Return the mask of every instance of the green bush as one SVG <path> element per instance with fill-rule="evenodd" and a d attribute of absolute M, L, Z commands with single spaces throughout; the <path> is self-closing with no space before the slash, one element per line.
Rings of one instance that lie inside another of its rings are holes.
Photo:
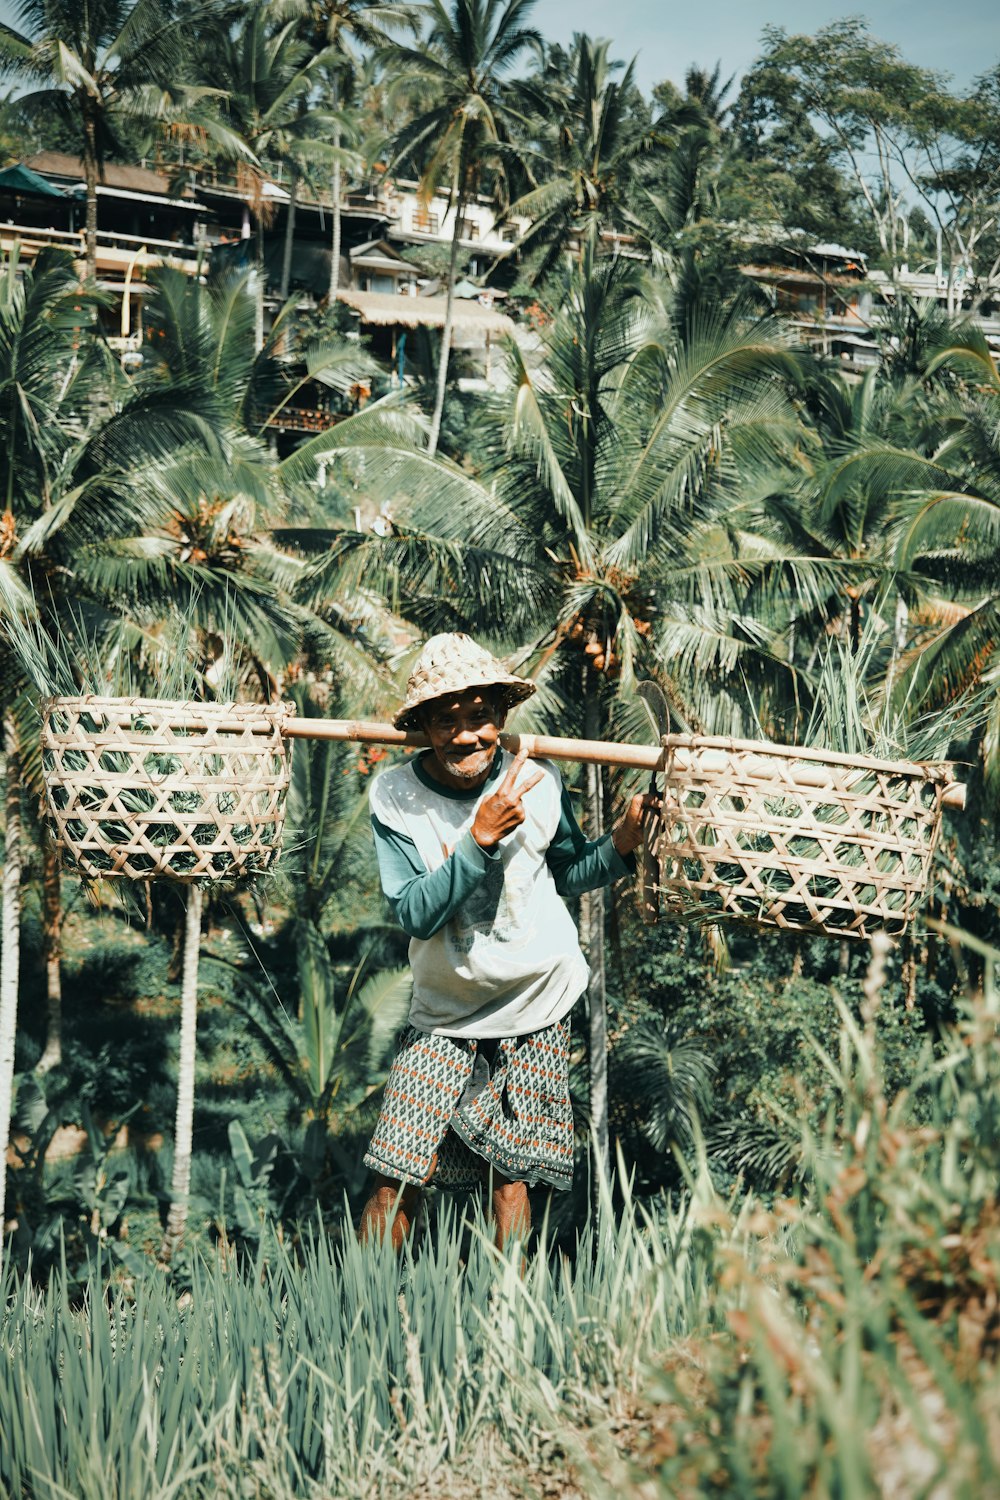
<path fill-rule="evenodd" d="M 650 1024 L 668 1028 L 675 1045 L 698 1051 L 713 1078 L 706 1108 L 697 1109 L 713 1163 L 724 1181 L 740 1179 L 761 1189 L 778 1189 L 801 1169 L 799 1119 L 821 1122 L 840 1097 L 817 1047 L 834 1048 L 840 1028 L 839 1000 L 857 1014 L 861 998 L 857 968 L 867 959 L 867 944 L 852 945 L 848 975 L 834 973 L 840 946 L 829 941 L 729 930 L 726 963 L 715 969 L 698 931 L 665 923 L 649 930 L 628 911 L 623 914 L 621 946 L 629 961 L 611 972 L 622 988 L 612 1010 L 612 1117 L 651 1121 L 663 1104 L 664 1084 L 651 1084 L 628 1065 L 629 1037 Z M 943 1007 L 935 990 L 932 1030 L 923 1008 L 907 1009 L 899 972 L 890 975 L 877 1026 L 887 1092 L 891 1098 L 910 1084 L 926 1043 L 934 1036 Z M 641 1145 L 642 1129 L 626 1133 L 643 1184 L 672 1186 L 677 1179 L 671 1155 Z M 624 1054 L 620 1067 L 613 1065 L 617 1048 Z"/>

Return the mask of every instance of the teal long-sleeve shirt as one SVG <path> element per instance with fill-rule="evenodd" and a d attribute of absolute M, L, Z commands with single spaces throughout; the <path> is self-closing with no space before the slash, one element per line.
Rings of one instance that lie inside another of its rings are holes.
<path fill-rule="evenodd" d="M 459 840 L 451 854 L 434 870 L 429 872 L 412 840 L 371 816 L 382 886 L 397 921 L 409 937 L 426 940 L 439 932 L 500 861 L 499 849 L 483 850 L 468 830 Z M 611 883 L 634 872 L 635 856 L 622 857 L 615 849 L 610 832 L 594 842 L 586 839 L 576 820 L 565 787 L 561 797 L 559 824 L 545 856 L 559 894 L 568 898 Z"/>

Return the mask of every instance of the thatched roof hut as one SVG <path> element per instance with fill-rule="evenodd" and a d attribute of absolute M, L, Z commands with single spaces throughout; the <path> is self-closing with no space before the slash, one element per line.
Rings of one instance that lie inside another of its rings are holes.
<path fill-rule="evenodd" d="M 359 313 L 361 322 L 371 326 L 409 328 L 425 327 L 440 328 L 444 326 L 447 300 L 440 296 L 424 297 L 344 290 L 338 292 L 338 299 Z M 514 324 L 510 318 L 476 302 L 457 300 L 453 306 L 453 326 L 456 333 L 464 336 L 478 334 L 493 339 L 514 335 Z"/>

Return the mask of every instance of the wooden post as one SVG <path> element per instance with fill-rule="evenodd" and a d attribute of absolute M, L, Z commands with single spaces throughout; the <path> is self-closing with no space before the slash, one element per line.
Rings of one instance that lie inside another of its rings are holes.
<path fill-rule="evenodd" d="M 193 1117 L 196 1055 L 197 995 L 203 893 L 200 883 L 194 882 L 188 887 L 186 913 L 178 1067 L 178 1088 L 175 1124 L 174 1157 L 171 1198 L 163 1241 L 159 1253 L 160 1262 L 167 1265 L 183 1240 L 188 1216 L 193 1136 Z"/>
<path fill-rule="evenodd" d="M 20 762 L 17 732 L 12 716 L 7 715 L 3 727 L 3 746 L 5 754 L 6 806 L 5 856 L 2 877 L 2 959 L 0 963 L 0 1270 L 3 1263 L 6 1175 L 6 1163 L 13 1099 L 14 1056 L 18 1002 L 19 967 L 21 853 Z"/>
<path fill-rule="evenodd" d="M 602 1201 L 602 1184 L 610 1181 L 608 1110 L 607 1025 L 605 946 L 606 896 L 604 887 L 597 887 L 581 896 L 581 917 L 590 975 L 588 987 L 590 1112 L 595 1160 L 594 1205 L 597 1212 Z M 586 766 L 587 837 L 598 840 L 604 832 L 604 790 L 601 764 L 591 761 Z M 593 733 L 599 726 L 599 689 L 596 672 L 589 665 L 585 670 L 585 727 Z"/>

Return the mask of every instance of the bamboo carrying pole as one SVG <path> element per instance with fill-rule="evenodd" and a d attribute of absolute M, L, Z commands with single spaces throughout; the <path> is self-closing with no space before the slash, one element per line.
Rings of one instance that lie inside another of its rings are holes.
<path fill-rule="evenodd" d="M 655 772 L 666 770 L 668 762 L 680 771 L 691 767 L 696 753 L 701 763 L 716 750 L 721 758 L 736 750 L 750 755 L 763 749 L 759 742 L 711 738 L 700 748 L 691 736 L 668 736 L 661 746 L 574 739 L 532 734 L 503 733 L 500 737 L 503 747 L 513 754 L 525 749 L 529 757 L 571 761 Z M 398 729 L 387 723 L 356 720 L 290 719 L 281 724 L 282 737 L 393 745 L 408 748 L 426 748 L 430 743 L 423 733 Z M 778 755 L 794 763 L 793 780 L 802 786 L 825 787 L 829 781 L 823 767 L 832 763 L 859 770 L 884 770 L 888 763 L 877 759 L 808 748 L 767 745 L 768 756 Z M 960 782 L 948 782 L 942 796 L 942 805 L 957 810 L 965 807 L 966 787 Z M 932 768 L 909 762 L 891 762 L 894 769 L 907 774 L 927 776 Z M 744 769 L 752 775 L 752 759 L 744 762 Z M 761 759 L 761 779 L 769 779 Z"/>

